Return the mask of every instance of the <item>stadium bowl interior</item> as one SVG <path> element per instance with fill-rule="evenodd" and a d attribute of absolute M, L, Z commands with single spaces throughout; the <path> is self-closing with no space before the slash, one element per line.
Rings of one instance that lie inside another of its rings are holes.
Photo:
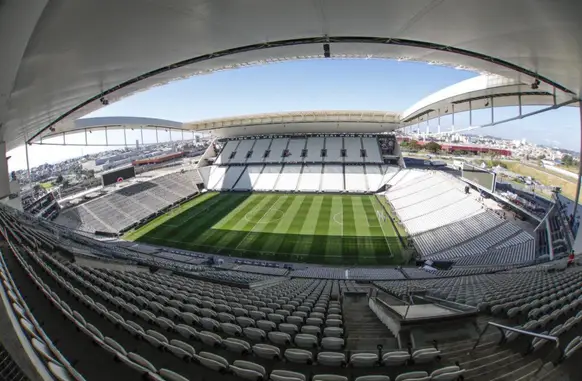
<path fill-rule="evenodd" d="M 461 112 L 476 108 L 533 105 L 552 108 L 577 104 L 580 92 L 579 27 L 580 4 L 572 1 L 534 2 L 527 0 L 477 2 L 433 1 L 406 2 L 377 0 L 324 2 L 297 0 L 289 4 L 255 0 L 243 7 L 236 2 L 79 0 L 74 2 L 0 1 L 0 46 L 10 52 L 0 65 L 0 123 L 4 150 L 87 129 L 166 128 L 211 134 L 212 138 L 197 154 L 197 162 L 175 167 L 167 163 L 185 158 L 186 152 L 146 159 L 102 174 L 100 190 L 83 195 L 83 202 L 60 209 L 53 192 L 21 205 L 19 194 L 10 191 L 5 159 L 0 174 L 1 287 L 0 380 L 263 380 L 284 381 L 581 380 L 582 268 L 568 255 L 580 246 L 564 212 L 569 207 L 558 194 L 535 209 L 507 201 L 494 173 L 468 164 L 404 158 L 401 151 L 402 131 L 423 118 L 440 118 L 441 109 Z M 330 57 L 374 57 L 435 63 L 487 73 L 431 95 L 404 112 L 330 111 L 269 114 L 184 123 L 144 118 L 77 119 L 135 92 L 178 78 L 259 63 Z"/>

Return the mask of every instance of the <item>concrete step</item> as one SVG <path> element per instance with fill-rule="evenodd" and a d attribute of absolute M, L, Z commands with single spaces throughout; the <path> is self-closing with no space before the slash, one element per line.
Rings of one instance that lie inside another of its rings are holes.
<path fill-rule="evenodd" d="M 526 365 L 528 361 L 523 358 L 520 354 L 513 354 L 502 359 L 499 359 L 493 362 L 481 365 L 472 369 L 468 369 L 465 375 L 465 380 L 486 381 L 490 381 L 495 378 L 519 368 L 524 365 Z"/>
<path fill-rule="evenodd" d="M 569 381 L 573 379 L 561 366 L 556 367 L 550 362 L 544 365 L 541 369 L 534 370 L 523 376 L 515 381 Z"/>
<path fill-rule="evenodd" d="M 473 349 L 475 342 L 468 341 L 462 344 L 457 345 L 452 348 L 444 346 L 439 345 L 439 350 L 441 350 L 443 357 L 460 357 L 468 355 Z M 474 352 L 478 352 L 477 353 L 486 349 L 497 348 L 497 341 L 492 341 L 490 342 L 482 342 L 475 348 Z"/>
<path fill-rule="evenodd" d="M 541 360 L 537 359 L 532 361 L 512 371 L 493 379 L 493 381 L 513 381 L 519 379 L 524 376 L 539 369 L 543 364 Z"/>
<path fill-rule="evenodd" d="M 457 361 L 461 364 L 461 368 L 466 369 L 471 369 L 476 368 L 480 366 L 492 363 L 510 356 L 513 354 L 510 350 L 506 350 L 496 351 L 490 352 L 492 348 L 488 348 L 482 352 L 477 352 L 471 355 L 470 357 L 468 356 L 463 359 L 456 359 L 446 358 L 446 360 L 451 361 Z"/>
<path fill-rule="evenodd" d="M 481 358 L 485 356 L 488 356 L 497 352 L 501 351 L 503 350 L 496 345 L 483 344 L 479 346 L 473 350 L 472 347 L 464 348 L 449 352 L 442 352 L 441 355 L 444 359 L 451 361 L 465 362 Z"/>

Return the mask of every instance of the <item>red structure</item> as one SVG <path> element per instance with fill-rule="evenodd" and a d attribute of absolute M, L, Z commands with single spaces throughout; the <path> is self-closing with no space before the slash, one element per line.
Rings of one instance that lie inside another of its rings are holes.
<path fill-rule="evenodd" d="M 441 146 L 443 151 L 446 151 L 450 153 L 454 153 L 456 151 L 460 151 L 471 152 L 476 154 L 490 152 L 499 155 L 508 157 L 512 155 L 512 151 L 505 149 L 493 148 L 485 146 L 474 145 L 470 144 L 464 144 L 446 143 L 436 142 Z M 430 141 L 416 141 L 420 146 L 424 146 L 426 144 Z M 412 139 L 407 138 L 399 139 L 399 141 L 408 141 Z"/>
<path fill-rule="evenodd" d="M 179 158 L 184 157 L 185 153 L 186 152 L 179 152 L 175 153 L 149 158 L 131 161 L 133 166 L 146 165 L 157 164 L 169 161 L 175 159 Z"/>

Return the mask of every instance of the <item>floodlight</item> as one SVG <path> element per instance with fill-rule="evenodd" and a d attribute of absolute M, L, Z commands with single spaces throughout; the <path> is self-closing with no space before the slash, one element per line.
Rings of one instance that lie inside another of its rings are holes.
<path fill-rule="evenodd" d="M 330 58 L 331 54 L 330 53 L 330 44 L 328 43 L 324 44 L 323 43 L 324 57 L 326 58 Z"/>

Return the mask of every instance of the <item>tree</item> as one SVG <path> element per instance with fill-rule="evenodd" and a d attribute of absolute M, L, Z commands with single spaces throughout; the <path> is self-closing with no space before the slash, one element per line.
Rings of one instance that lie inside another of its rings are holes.
<path fill-rule="evenodd" d="M 544 160 L 546 158 L 545 154 L 541 154 L 539 155 L 538 155 L 537 159 L 540 160 Z"/>
<path fill-rule="evenodd" d="M 430 142 L 426 144 L 425 144 L 424 148 L 430 152 L 435 153 L 439 152 L 442 148 L 438 143 L 434 142 Z"/>
<path fill-rule="evenodd" d="M 55 182 L 57 184 L 59 184 L 63 182 L 63 178 L 62 174 L 59 174 Z"/>
<path fill-rule="evenodd" d="M 566 154 L 566 155 L 563 156 L 561 160 L 564 165 L 568 166 L 572 166 L 574 163 L 574 161 L 571 155 Z"/>
<path fill-rule="evenodd" d="M 408 143 L 408 148 L 412 151 L 419 151 L 421 148 L 420 144 L 415 140 L 410 140 Z"/>

